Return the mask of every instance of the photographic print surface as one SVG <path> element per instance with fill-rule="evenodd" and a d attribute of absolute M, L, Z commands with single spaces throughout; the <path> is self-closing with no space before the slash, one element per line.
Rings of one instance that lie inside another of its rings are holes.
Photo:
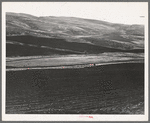
<path fill-rule="evenodd" d="M 99 3 L 77 2 L 79 3 L 66 2 L 28 3 L 30 2 L 8 3 L 10 2 L 2 4 L 5 5 L 3 13 L 5 17 L 3 23 L 5 24 L 4 31 L 5 35 L 4 39 L 5 47 L 5 81 L 4 88 L 5 86 L 4 108 L 3 112 L 5 116 L 15 114 L 28 114 L 28 116 L 33 116 L 46 114 L 46 116 L 54 116 L 71 115 L 78 116 L 79 120 L 92 120 L 97 117 L 102 115 L 107 116 L 108 114 L 113 117 L 113 115 L 132 116 L 144 116 L 147 112 L 145 105 L 145 93 L 147 83 L 145 79 L 145 43 L 147 42 L 145 33 L 147 20 L 147 3 Z"/>

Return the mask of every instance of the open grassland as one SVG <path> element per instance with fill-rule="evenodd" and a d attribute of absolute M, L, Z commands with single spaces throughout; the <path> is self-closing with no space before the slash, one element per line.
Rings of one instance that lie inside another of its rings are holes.
<path fill-rule="evenodd" d="M 64 69 L 34 70 L 14 71 L 10 71 L 6 72 L 6 114 L 45 114 L 43 113 L 51 114 L 144 114 L 144 63 L 127 63 L 125 64 L 108 65 L 102 66 L 97 66 L 88 68 L 74 69 Z"/>
<path fill-rule="evenodd" d="M 135 62 L 135 63 L 144 62 L 143 53 L 136 53 L 138 54 L 132 53 L 101 53 L 103 54 L 94 55 L 96 54 L 90 55 L 67 55 L 45 56 L 38 56 L 20 57 L 7 57 L 6 62 L 7 69 L 8 71 L 11 70 L 27 68 L 40 68 L 42 69 L 43 67 L 56 68 L 76 68 L 92 66 L 97 65 L 101 65 L 118 63 Z"/>

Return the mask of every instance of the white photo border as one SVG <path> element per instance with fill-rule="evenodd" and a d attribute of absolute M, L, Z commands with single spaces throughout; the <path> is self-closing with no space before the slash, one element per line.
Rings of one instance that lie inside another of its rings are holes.
<path fill-rule="evenodd" d="M 148 63 L 149 65 L 148 60 L 149 53 L 148 46 L 148 2 L 145 2 L 146 5 L 147 3 L 147 8 L 145 8 L 146 13 L 147 11 L 147 15 L 145 18 L 145 50 L 145 63 L 144 61 L 145 69 L 145 92 L 144 109 L 144 113 L 143 115 L 139 114 L 141 115 L 106 115 L 82 114 L 84 115 L 78 114 L 63 114 L 59 115 L 55 114 L 7 114 L 5 113 L 6 93 L 6 13 L 7 11 L 5 3 L 7 2 L 2 2 L 2 44 L 1 42 L 2 46 L 2 121 L 148 121 L 148 112 L 149 108 L 148 103 L 149 98 L 148 91 L 148 76 L 148 67 L 149 69 Z M 91 116 L 94 118 L 90 118 L 86 116 Z M 14 4 L 17 2 L 12 2 L 10 3 Z"/>

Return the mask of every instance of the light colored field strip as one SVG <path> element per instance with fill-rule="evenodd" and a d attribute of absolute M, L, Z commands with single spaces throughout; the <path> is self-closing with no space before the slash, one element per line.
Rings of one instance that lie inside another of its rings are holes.
<path fill-rule="evenodd" d="M 23 68 L 9 68 L 5 70 L 8 71 L 15 71 L 28 70 L 32 70 L 36 69 L 34 70 L 39 69 L 76 69 L 88 67 L 94 67 L 94 64 L 82 64 L 84 65 L 79 65 L 65 66 L 50 67 L 37 67 Z M 103 63 L 95 64 L 95 66 L 108 65 L 112 64 L 116 64 L 131 63 L 143 63 L 143 61 L 121 61 L 119 62 L 113 62 Z"/>

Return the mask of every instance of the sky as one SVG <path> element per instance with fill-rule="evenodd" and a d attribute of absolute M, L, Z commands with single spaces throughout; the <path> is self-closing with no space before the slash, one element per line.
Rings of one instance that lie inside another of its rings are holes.
<path fill-rule="evenodd" d="M 33 15 L 38 16 L 57 16 L 76 17 L 85 18 L 89 19 L 93 19 L 111 22 L 113 23 L 132 24 L 145 24 L 146 21 L 148 17 L 148 3 L 146 2 L 3 2 L 2 5 L 3 12 L 7 12 L 24 13 Z"/>

